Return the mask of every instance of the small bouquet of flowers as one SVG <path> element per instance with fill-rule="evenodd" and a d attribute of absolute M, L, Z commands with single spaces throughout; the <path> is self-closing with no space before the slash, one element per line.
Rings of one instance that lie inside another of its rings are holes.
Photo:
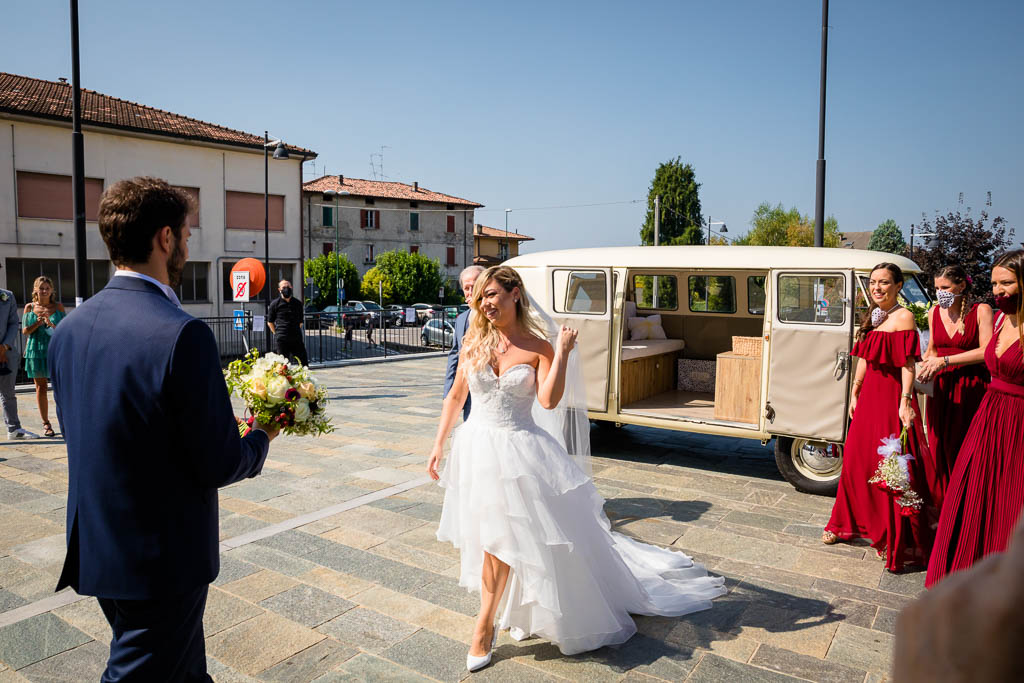
<path fill-rule="evenodd" d="M 907 451 L 908 430 L 905 426 L 898 438 L 895 434 L 881 440 L 882 444 L 877 450 L 878 455 L 882 456 L 874 474 L 868 481 L 889 494 L 897 498 L 897 503 L 903 516 L 914 516 L 921 510 L 923 500 L 913 488 L 908 462 L 914 459 L 913 455 Z"/>
<path fill-rule="evenodd" d="M 290 364 L 284 356 L 272 352 L 260 357 L 258 350 L 252 349 L 244 358 L 231 362 L 224 373 L 229 392 L 240 397 L 245 403 L 249 419 L 239 421 L 239 431 L 242 436 L 246 435 L 256 422 L 267 425 L 278 424 L 287 435 L 319 435 L 331 432 L 334 428 L 327 415 L 328 390 L 318 382 L 306 366 Z"/>

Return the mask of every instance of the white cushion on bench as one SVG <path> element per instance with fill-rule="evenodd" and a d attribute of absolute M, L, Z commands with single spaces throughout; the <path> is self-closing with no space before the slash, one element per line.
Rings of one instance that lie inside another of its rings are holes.
<path fill-rule="evenodd" d="M 623 342 L 622 348 L 621 361 L 629 360 L 668 353 L 683 350 L 685 346 L 685 341 L 678 339 L 656 339 L 654 340 L 629 340 Z"/>

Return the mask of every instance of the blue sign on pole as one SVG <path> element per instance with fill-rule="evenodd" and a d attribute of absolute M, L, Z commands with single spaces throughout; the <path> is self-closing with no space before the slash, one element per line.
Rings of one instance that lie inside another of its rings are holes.
<path fill-rule="evenodd" d="M 245 311 L 237 309 L 233 311 L 233 329 L 239 331 L 245 331 Z"/>

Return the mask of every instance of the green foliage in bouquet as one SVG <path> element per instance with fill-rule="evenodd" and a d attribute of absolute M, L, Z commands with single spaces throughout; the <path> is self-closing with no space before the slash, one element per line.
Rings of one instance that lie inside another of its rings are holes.
<path fill-rule="evenodd" d="M 254 424 L 278 425 L 286 435 L 321 435 L 331 432 L 334 428 L 327 415 L 328 395 L 327 388 L 320 384 L 306 366 L 290 365 L 285 357 L 272 353 L 261 357 L 258 350 L 254 348 L 243 358 L 230 363 L 225 373 L 226 382 L 230 393 L 242 399 L 250 416 L 249 420 L 239 424 L 240 434 L 245 435 Z"/>
<path fill-rule="evenodd" d="M 929 315 L 932 307 L 921 304 L 906 302 L 905 307 L 912 312 L 915 318 L 916 323 L 918 330 L 929 330 Z"/>

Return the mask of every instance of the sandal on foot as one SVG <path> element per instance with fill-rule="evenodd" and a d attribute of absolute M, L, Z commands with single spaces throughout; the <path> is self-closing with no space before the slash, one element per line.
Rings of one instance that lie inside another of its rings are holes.
<path fill-rule="evenodd" d="M 44 426 L 43 435 L 49 438 L 55 437 L 55 433 L 49 421 L 43 421 L 43 428 Z"/>
<path fill-rule="evenodd" d="M 830 545 L 837 543 L 839 539 L 837 535 L 831 531 L 825 530 L 822 534 L 821 540 L 823 544 Z"/>

